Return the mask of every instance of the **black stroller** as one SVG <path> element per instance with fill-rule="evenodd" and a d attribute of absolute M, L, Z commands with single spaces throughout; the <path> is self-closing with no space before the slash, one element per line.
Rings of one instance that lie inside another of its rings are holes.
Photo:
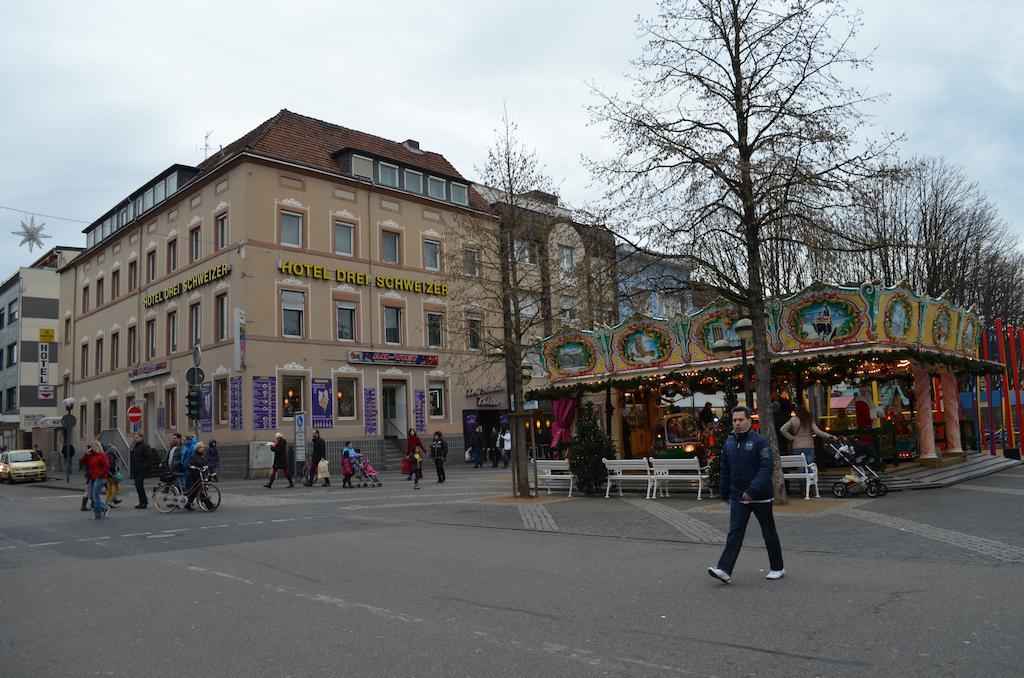
<path fill-rule="evenodd" d="M 870 498 L 885 496 L 889 490 L 879 476 L 869 465 L 875 461 L 874 448 L 869 444 L 856 439 L 848 440 L 841 439 L 830 443 L 830 447 L 836 460 L 842 463 L 850 465 L 852 471 L 839 480 L 832 484 L 832 492 L 836 497 L 841 498 L 863 491 Z"/>

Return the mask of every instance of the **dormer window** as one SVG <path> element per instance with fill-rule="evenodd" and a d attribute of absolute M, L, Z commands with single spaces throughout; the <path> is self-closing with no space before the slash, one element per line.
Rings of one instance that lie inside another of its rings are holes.
<path fill-rule="evenodd" d="M 468 205 L 468 188 L 466 185 L 458 184 L 453 182 L 450 189 L 452 202 L 463 205 Z"/>
<path fill-rule="evenodd" d="M 444 200 L 446 196 L 445 189 L 445 180 L 434 177 L 428 177 L 428 193 L 429 197 L 440 200 Z"/>
<path fill-rule="evenodd" d="M 404 187 L 406 191 L 419 194 L 422 194 L 423 190 L 422 181 L 422 173 L 407 169 L 404 173 Z"/>
<path fill-rule="evenodd" d="M 373 162 L 370 158 L 362 157 L 364 156 L 352 155 L 352 174 L 355 176 L 372 179 L 373 175 Z"/>
<path fill-rule="evenodd" d="M 399 170 L 397 166 L 387 164 L 383 162 L 379 164 L 378 175 L 378 183 L 382 185 L 397 188 L 399 185 Z"/>

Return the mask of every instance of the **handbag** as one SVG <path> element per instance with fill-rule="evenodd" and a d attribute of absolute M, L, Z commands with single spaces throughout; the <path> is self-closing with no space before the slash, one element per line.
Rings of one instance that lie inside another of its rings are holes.
<path fill-rule="evenodd" d="M 124 481 L 124 475 L 119 471 L 112 474 L 112 479 L 114 483 L 119 484 Z"/>
<path fill-rule="evenodd" d="M 402 475 L 408 475 L 411 473 L 410 466 L 410 461 L 408 457 L 404 457 L 402 464 Z"/>
<path fill-rule="evenodd" d="M 318 463 L 317 468 L 317 474 L 320 476 L 324 476 L 328 475 L 329 471 L 329 465 L 328 460 L 324 459 Z"/>
<path fill-rule="evenodd" d="M 469 462 L 472 461 L 472 456 L 470 450 L 467 449 L 465 453 L 465 462 Z"/>

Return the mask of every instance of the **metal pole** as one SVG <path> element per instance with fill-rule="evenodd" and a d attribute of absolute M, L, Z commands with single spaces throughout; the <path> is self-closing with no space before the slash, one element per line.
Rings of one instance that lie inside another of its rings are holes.
<path fill-rule="evenodd" d="M 67 453 L 69 442 L 69 429 L 65 422 L 65 426 L 63 427 L 64 445 L 62 451 L 62 455 L 64 462 L 66 477 L 66 483 L 70 484 L 70 474 L 71 458 Z M 66 408 L 68 417 L 71 413 L 71 408 Z"/>
<path fill-rule="evenodd" d="M 742 382 L 745 398 L 745 404 L 748 409 L 753 409 L 753 401 L 749 386 L 747 353 L 746 348 L 746 341 L 741 338 L 740 343 L 742 366 Z"/>

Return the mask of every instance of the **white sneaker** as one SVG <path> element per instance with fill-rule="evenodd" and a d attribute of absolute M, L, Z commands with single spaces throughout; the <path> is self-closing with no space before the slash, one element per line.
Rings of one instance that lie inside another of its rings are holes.
<path fill-rule="evenodd" d="M 709 567 L 708 572 L 711 576 L 721 581 L 726 584 L 730 583 L 731 579 L 731 576 L 723 570 L 716 567 Z"/>
<path fill-rule="evenodd" d="M 766 579 L 771 580 L 777 580 L 782 578 L 785 574 L 785 570 L 783 569 L 778 571 L 774 570 L 770 571 L 766 577 Z"/>

